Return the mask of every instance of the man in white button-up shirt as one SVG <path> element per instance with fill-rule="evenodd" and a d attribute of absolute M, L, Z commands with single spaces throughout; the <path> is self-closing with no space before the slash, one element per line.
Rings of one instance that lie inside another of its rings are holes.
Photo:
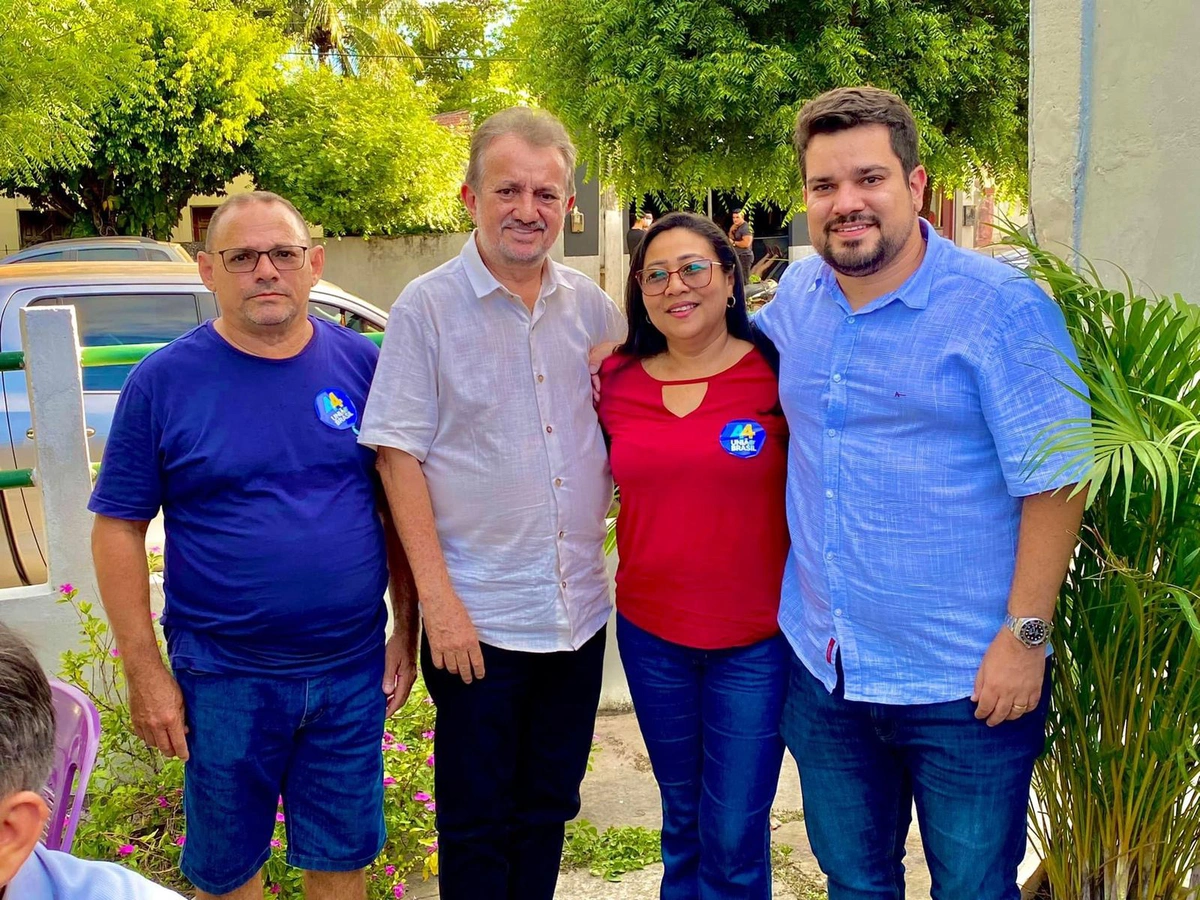
<path fill-rule="evenodd" d="M 442 900 L 476 900 L 484 895 L 535 900 L 553 897 L 566 821 L 577 813 L 598 701 L 610 600 L 602 547 L 612 487 L 603 437 L 591 402 L 587 355 L 591 345 L 623 337 L 624 320 L 613 302 L 587 277 L 547 258 L 573 202 L 575 151 L 561 123 L 548 114 L 516 108 L 497 113 L 475 130 L 462 197 L 477 227 L 460 256 L 409 284 L 394 305 L 359 439 L 379 449 L 379 463 L 390 505 L 416 577 L 424 625 L 421 670 L 438 710 L 435 741 L 441 892 Z"/>

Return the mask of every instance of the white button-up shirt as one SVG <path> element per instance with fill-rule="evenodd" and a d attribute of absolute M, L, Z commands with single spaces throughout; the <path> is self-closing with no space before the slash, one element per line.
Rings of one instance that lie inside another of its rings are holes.
<path fill-rule="evenodd" d="M 545 652 L 578 649 L 606 623 L 611 605 L 603 549 L 605 515 L 612 497 L 612 482 L 602 433 L 592 404 L 587 354 L 596 343 L 624 338 L 625 324 L 619 309 L 595 283 L 581 273 L 547 259 L 540 294 L 531 313 L 520 298 L 504 287 L 483 264 L 473 234 L 458 257 L 408 284 L 394 304 L 358 439 L 364 444 L 401 449 L 421 462 L 449 575 L 483 643 L 511 650 Z"/>

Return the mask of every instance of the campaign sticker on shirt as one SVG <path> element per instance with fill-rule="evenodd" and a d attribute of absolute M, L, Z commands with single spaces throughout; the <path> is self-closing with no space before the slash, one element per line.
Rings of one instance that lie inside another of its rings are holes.
<path fill-rule="evenodd" d="M 331 388 L 322 391 L 315 397 L 315 404 L 316 412 L 320 420 L 326 425 L 337 430 L 345 430 L 354 428 L 357 422 L 357 413 L 353 402 L 345 392 L 335 388 Z"/>
<path fill-rule="evenodd" d="M 730 454 L 739 458 L 751 458 L 757 456 L 762 450 L 766 437 L 765 429 L 759 424 L 752 420 L 736 420 L 727 424 L 722 431 L 720 437 L 720 445 Z"/>

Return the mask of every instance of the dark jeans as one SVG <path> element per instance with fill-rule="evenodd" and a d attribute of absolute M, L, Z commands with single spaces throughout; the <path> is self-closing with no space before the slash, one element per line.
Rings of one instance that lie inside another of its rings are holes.
<path fill-rule="evenodd" d="M 566 822 L 577 815 L 580 805 L 579 787 L 586 771 L 600 692 L 606 632 L 603 628 L 577 651 L 544 653 L 518 652 L 482 645 L 486 676 L 467 686 L 460 677 L 433 667 L 427 640 L 422 642 L 422 676 L 437 707 L 435 743 L 435 784 L 439 838 L 439 883 L 441 900 L 551 900 L 559 871 Z"/>
<path fill-rule="evenodd" d="M 661 794 L 663 806 L 662 850 L 664 866 L 661 900 L 768 900 L 771 896 L 769 817 L 777 786 L 784 748 L 779 732 L 791 650 L 781 635 L 744 647 L 715 650 L 694 649 L 660 639 L 618 615 L 618 643 L 634 706 Z"/>
<path fill-rule="evenodd" d="M 1025 851 L 1029 795 L 1033 764 L 1043 749 L 1051 676 L 1049 661 L 1040 704 L 1024 716 L 992 728 L 974 718 L 975 706 L 968 698 L 944 703 L 905 706 L 845 701 L 842 678 L 832 696 L 794 655 L 782 734 L 798 763 L 807 831 L 817 862 L 828 877 L 828 900 L 901 900 L 905 897 L 903 855 L 914 802 L 932 882 L 932 900 L 1018 900 L 1016 873 Z"/>

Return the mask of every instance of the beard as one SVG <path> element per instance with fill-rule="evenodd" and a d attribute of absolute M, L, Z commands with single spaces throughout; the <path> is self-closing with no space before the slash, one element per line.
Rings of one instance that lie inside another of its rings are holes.
<path fill-rule="evenodd" d="M 887 230 L 877 217 L 866 215 L 855 215 L 829 221 L 824 228 L 824 243 L 818 250 L 823 259 L 838 273 L 850 277 L 863 277 L 875 274 L 892 262 L 904 247 L 911 228 L 911 220 L 895 230 Z M 833 228 L 856 223 L 862 223 L 877 226 L 879 234 L 877 242 L 872 246 L 863 238 L 836 249 L 833 245 L 831 234 Z"/>

